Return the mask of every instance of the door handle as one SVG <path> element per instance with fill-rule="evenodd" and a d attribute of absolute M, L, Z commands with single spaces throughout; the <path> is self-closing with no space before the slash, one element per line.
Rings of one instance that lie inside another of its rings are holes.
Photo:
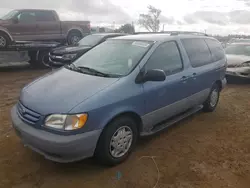
<path fill-rule="evenodd" d="M 191 77 L 195 80 L 196 80 L 196 78 L 197 74 L 195 73 L 193 73 Z"/>
<path fill-rule="evenodd" d="M 183 76 L 181 79 L 181 81 L 185 81 L 190 77 L 186 76 Z"/>

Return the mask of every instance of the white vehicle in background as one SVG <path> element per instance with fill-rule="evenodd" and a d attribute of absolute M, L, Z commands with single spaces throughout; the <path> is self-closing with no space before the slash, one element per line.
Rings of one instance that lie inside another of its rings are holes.
<path fill-rule="evenodd" d="M 228 65 L 226 72 L 226 75 L 230 77 L 236 77 L 244 79 L 250 79 L 250 42 L 248 43 L 233 43 L 229 45 L 228 46 L 225 50 L 227 59 Z"/>

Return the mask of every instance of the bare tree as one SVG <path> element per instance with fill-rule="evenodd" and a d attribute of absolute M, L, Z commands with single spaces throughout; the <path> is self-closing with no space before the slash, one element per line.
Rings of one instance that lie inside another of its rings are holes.
<path fill-rule="evenodd" d="M 154 7 L 150 5 L 148 7 L 148 13 L 146 14 L 140 14 L 139 19 L 139 25 L 140 25 L 146 29 L 150 32 L 158 32 L 160 27 L 160 22 L 159 17 L 161 13 L 161 10 Z"/>
<path fill-rule="evenodd" d="M 115 32 L 120 33 L 134 34 L 135 32 L 134 26 L 131 24 L 125 24 L 120 27 L 120 28 L 115 30 Z"/>

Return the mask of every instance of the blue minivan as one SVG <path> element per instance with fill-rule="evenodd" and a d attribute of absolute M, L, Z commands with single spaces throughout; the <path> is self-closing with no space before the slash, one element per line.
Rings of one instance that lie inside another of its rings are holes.
<path fill-rule="evenodd" d="M 113 165 L 119 164 L 127 158 L 133 149 L 139 137 L 151 135 L 158 132 L 192 114 L 202 109 L 207 112 L 212 112 L 216 108 L 220 94 L 226 83 L 225 72 L 227 65 L 224 51 L 220 43 L 212 37 L 190 35 L 145 34 L 125 36 L 110 39 L 89 51 L 72 64 L 61 68 L 35 80 L 23 88 L 20 95 L 19 101 L 11 110 L 12 122 L 17 134 L 21 139 L 24 145 L 43 155 L 48 159 L 59 162 L 71 162 L 94 156 L 104 164 Z"/>

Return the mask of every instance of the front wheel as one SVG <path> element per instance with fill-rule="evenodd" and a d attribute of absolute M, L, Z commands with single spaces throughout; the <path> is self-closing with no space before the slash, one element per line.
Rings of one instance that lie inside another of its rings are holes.
<path fill-rule="evenodd" d="M 10 45 L 10 40 L 8 36 L 4 33 L 1 32 L 0 35 L 0 48 L 4 48 L 8 47 L 9 43 Z"/>
<path fill-rule="evenodd" d="M 29 53 L 30 59 L 29 63 L 35 68 L 48 68 L 50 67 L 49 56 L 49 51 L 45 50 L 46 51 L 32 52 Z"/>
<path fill-rule="evenodd" d="M 99 162 L 106 165 L 112 165 L 110 166 L 116 165 L 124 161 L 129 155 L 133 149 L 137 141 L 138 133 L 136 125 L 136 123 L 132 118 L 128 117 L 121 117 L 117 119 L 116 119 L 110 123 L 106 127 L 101 135 L 96 148 L 95 155 Z"/>
<path fill-rule="evenodd" d="M 220 88 L 218 84 L 215 84 L 212 88 L 211 90 L 208 98 L 203 105 L 204 105 L 203 110 L 206 112 L 213 112 L 215 109 L 219 101 L 220 95 Z"/>

